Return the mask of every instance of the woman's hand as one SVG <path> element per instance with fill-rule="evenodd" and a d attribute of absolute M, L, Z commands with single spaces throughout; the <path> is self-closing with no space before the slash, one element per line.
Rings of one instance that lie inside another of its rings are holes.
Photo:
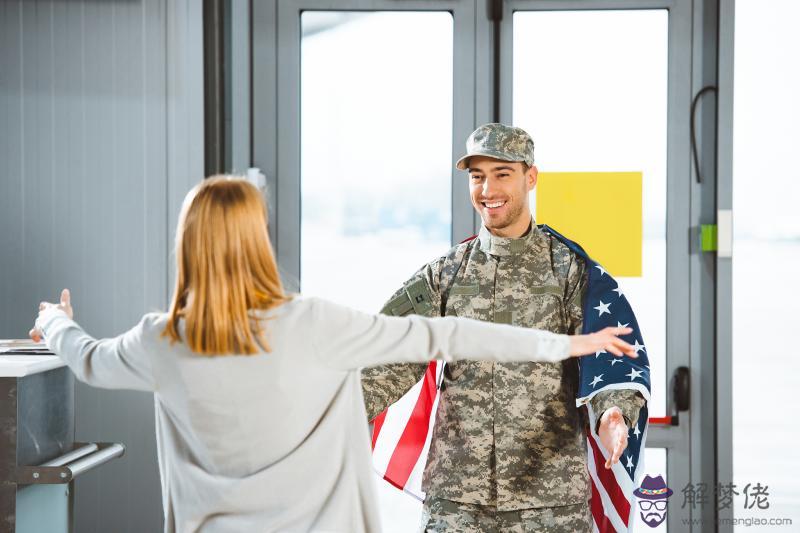
<path fill-rule="evenodd" d="M 570 355 L 576 357 L 593 354 L 604 351 L 608 352 L 616 356 L 621 356 L 626 355 L 633 358 L 639 357 L 634 347 L 618 337 L 622 335 L 630 334 L 633 330 L 629 327 L 608 327 L 592 334 L 570 336 Z"/>
<path fill-rule="evenodd" d="M 39 305 L 39 316 L 41 316 L 42 312 L 50 308 L 54 307 L 65 312 L 71 320 L 73 317 L 73 311 L 70 300 L 70 291 L 67 289 L 63 289 L 61 295 L 61 299 L 59 304 L 55 304 L 47 302 L 41 302 Z M 42 333 L 35 324 L 34 328 L 29 331 L 30 338 L 36 342 L 42 341 Z"/>

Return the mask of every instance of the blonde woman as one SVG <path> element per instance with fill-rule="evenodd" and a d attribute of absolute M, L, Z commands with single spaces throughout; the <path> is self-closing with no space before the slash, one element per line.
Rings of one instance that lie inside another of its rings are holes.
<path fill-rule="evenodd" d="M 183 206 L 176 238 L 177 281 L 169 312 L 146 314 L 135 328 L 115 338 L 95 340 L 73 321 L 69 291 L 63 290 L 60 304 L 43 303 L 31 337 L 45 339 L 49 347 L 62 357 L 80 380 L 97 387 L 154 391 L 156 407 L 156 426 L 166 531 L 195 532 L 333 531 L 351 533 L 380 530 L 370 459 L 370 442 L 359 380 L 359 367 L 396 362 L 422 362 L 433 359 L 491 359 L 497 361 L 553 361 L 605 349 L 617 355 L 635 355 L 631 346 L 616 337 L 631 330 L 614 327 L 592 335 L 572 337 L 457 318 L 399 318 L 366 314 L 319 299 L 285 294 L 268 237 L 265 205 L 258 190 L 243 180 L 219 177 L 206 180 L 189 193 Z"/>

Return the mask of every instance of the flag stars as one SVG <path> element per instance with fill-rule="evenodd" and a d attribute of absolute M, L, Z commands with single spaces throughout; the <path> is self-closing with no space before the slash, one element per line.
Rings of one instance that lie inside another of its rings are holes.
<path fill-rule="evenodd" d="M 626 455 L 627 462 L 626 467 L 628 470 L 632 472 L 633 467 L 634 469 L 634 464 L 630 455 Z"/>
<path fill-rule="evenodd" d="M 622 323 L 618 321 L 618 323 L 617 327 L 621 328 L 624 327 L 628 327 L 629 325 L 629 323 L 622 324 Z"/>
<path fill-rule="evenodd" d="M 638 424 L 634 426 L 634 427 L 632 430 L 633 433 L 636 437 L 638 440 L 641 433 L 641 432 L 639 429 Z"/>
<path fill-rule="evenodd" d="M 613 292 L 616 292 L 618 295 L 618 297 L 622 297 L 623 295 L 622 289 L 619 286 L 615 288 L 614 287 Z"/>
<path fill-rule="evenodd" d="M 645 346 L 639 343 L 638 339 L 635 339 L 635 342 L 633 346 L 637 354 L 638 354 L 639 351 L 646 351 L 645 348 Z"/>
<path fill-rule="evenodd" d="M 598 358 L 601 354 L 605 354 L 608 352 L 605 350 L 599 350 L 601 351 L 597 351 L 595 357 Z"/>
<path fill-rule="evenodd" d="M 610 359 L 610 364 L 611 362 L 612 367 L 617 363 L 623 362 L 621 358 L 614 357 Z"/>
<path fill-rule="evenodd" d="M 600 382 L 604 380 L 602 378 L 603 374 L 602 374 L 598 376 L 594 376 L 594 378 L 591 384 L 593 388 Z"/>
<path fill-rule="evenodd" d="M 641 378 L 642 371 L 637 370 L 633 368 L 632 368 L 630 373 L 625 375 L 631 379 L 629 380 L 633 381 L 637 378 Z"/>
<path fill-rule="evenodd" d="M 607 273 L 605 269 L 600 265 L 598 264 L 599 265 L 595 265 L 595 268 L 599 269 L 599 270 L 601 273 L 601 277 Z"/>
<path fill-rule="evenodd" d="M 594 307 L 594 309 L 599 311 L 599 315 L 597 316 L 601 316 L 604 314 L 611 314 L 609 309 L 610 305 L 610 303 L 605 303 L 600 300 L 598 306 Z"/>

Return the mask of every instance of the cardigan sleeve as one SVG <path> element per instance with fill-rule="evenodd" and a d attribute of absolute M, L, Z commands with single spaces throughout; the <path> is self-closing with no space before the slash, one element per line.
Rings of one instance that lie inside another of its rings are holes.
<path fill-rule="evenodd" d="M 569 358 L 569 336 L 538 330 L 484 322 L 465 318 L 453 317 L 428 318 L 416 315 L 397 317 L 364 313 L 320 299 L 312 299 L 313 341 L 316 352 L 326 365 L 345 370 L 390 363 L 418 363 L 438 359 L 449 361 L 461 359 L 472 360 L 488 360 L 498 362 L 523 362 L 530 361 L 553 362 Z"/>
<path fill-rule="evenodd" d="M 112 389 L 126 389 L 146 391 L 154 391 L 154 381 L 148 355 L 144 345 L 143 333 L 156 314 L 145 315 L 137 326 L 117 337 L 105 339 L 95 339 L 88 334 L 73 320 L 60 310 L 52 308 L 41 313 L 37 323 L 44 336 L 47 346 L 67 364 L 79 380 L 93 386 Z"/>

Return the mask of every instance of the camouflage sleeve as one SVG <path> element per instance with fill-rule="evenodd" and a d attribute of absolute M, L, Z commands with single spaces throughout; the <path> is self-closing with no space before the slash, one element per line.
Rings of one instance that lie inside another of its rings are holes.
<path fill-rule="evenodd" d="M 401 398 L 424 374 L 428 364 L 405 363 L 362 368 L 361 373 L 361 383 L 368 419 L 371 421 L 387 407 Z M 439 315 L 440 303 L 439 282 L 440 260 L 422 268 L 403 285 L 385 304 L 380 313 L 402 316 L 413 314 L 434 317 Z"/>
<path fill-rule="evenodd" d="M 588 281 L 588 274 L 585 261 L 574 254 L 572 263 L 569 268 L 565 294 L 565 299 L 567 314 L 567 334 L 582 334 L 583 316 L 582 304 Z M 593 410 L 597 415 L 597 425 L 604 411 L 614 406 L 619 407 L 627 424 L 631 428 L 637 423 L 639 411 L 646 401 L 638 391 L 627 389 L 613 389 L 600 392 L 590 400 Z"/>
<path fill-rule="evenodd" d="M 612 389 L 599 392 L 590 401 L 592 408 L 597 415 L 596 432 L 598 429 L 601 416 L 608 409 L 615 406 L 621 410 L 627 424 L 630 429 L 638 422 L 638 417 L 640 409 L 645 403 L 644 397 L 637 391 L 629 389 Z"/>

